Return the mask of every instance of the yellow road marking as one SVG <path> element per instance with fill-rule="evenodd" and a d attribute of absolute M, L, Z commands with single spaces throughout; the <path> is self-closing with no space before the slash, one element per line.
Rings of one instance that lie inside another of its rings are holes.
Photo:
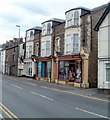
<path fill-rule="evenodd" d="M 7 107 L 4 106 L 3 104 L 0 103 L 1 106 L 2 106 L 2 109 L 3 109 L 4 113 L 7 115 L 6 113 L 8 112 L 8 113 L 10 113 L 8 114 L 9 116 L 8 117 L 10 117 L 10 115 L 18 120 L 20 120 L 14 113 L 11 112 Z M 6 111 L 8 111 L 6 112 Z M 11 114 L 9 115 L 9 114 Z M 4 109 L 3 109 L 4 108 Z"/>
<path fill-rule="evenodd" d="M 44 86 L 40 86 L 40 87 L 53 90 L 65 93 L 67 93 L 79 96 L 87 98 L 92 99 L 98 100 L 106 102 L 110 102 L 109 100 L 99 99 L 101 98 L 92 97 L 84 95 L 77 93 L 75 93 L 67 91 L 57 89 L 53 88 L 46 87 Z"/>
<path fill-rule="evenodd" d="M 12 119 L 12 118 L 0 105 L 0 108 L 7 116 L 13 120 L 15 119 Z"/>

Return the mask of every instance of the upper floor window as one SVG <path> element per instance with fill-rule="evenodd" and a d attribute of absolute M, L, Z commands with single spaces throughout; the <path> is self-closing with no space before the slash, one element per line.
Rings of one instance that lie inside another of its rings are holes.
<path fill-rule="evenodd" d="M 32 46 L 29 46 L 29 58 L 31 58 L 32 54 Z"/>
<path fill-rule="evenodd" d="M 50 54 L 50 41 L 46 41 L 46 56 L 49 56 Z"/>
<path fill-rule="evenodd" d="M 39 50 L 39 43 L 36 43 L 36 56 L 38 56 Z"/>
<path fill-rule="evenodd" d="M 56 52 L 60 52 L 60 38 L 56 38 L 56 45 L 55 43 L 56 47 Z"/>
<path fill-rule="evenodd" d="M 73 53 L 78 54 L 79 52 L 79 35 L 78 34 L 74 34 L 73 37 Z"/>
<path fill-rule="evenodd" d="M 31 31 L 30 34 L 30 40 L 33 40 L 33 31 Z"/>
<path fill-rule="evenodd" d="M 49 22 L 47 25 L 47 33 L 48 35 L 51 34 L 51 24 Z"/>
<path fill-rule="evenodd" d="M 74 25 L 79 25 L 79 12 L 77 11 L 75 11 L 74 16 Z"/>
<path fill-rule="evenodd" d="M 72 14 L 69 14 L 67 17 L 67 24 L 68 28 L 70 26 L 72 26 L 72 16 L 73 18 Z"/>
<path fill-rule="evenodd" d="M 66 38 L 66 54 L 70 54 L 71 52 L 71 35 L 67 35 Z"/>
<path fill-rule="evenodd" d="M 47 25 L 43 24 L 42 29 L 42 35 L 45 35 L 46 33 L 46 26 Z"/>
<path fill-rule="evenodd" d="M 15 54 L 13 54 L 13 62 L 17 61 L 15 59 Z"/>
<path fill-rule="evenodd" d="M 42 51 L 42 56 L 45 56 L 45 41 L 42 41 L 42 47 L 41 45 Z"/>

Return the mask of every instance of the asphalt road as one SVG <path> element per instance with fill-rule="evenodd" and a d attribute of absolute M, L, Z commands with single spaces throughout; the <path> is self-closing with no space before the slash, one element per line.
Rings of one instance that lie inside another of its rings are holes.
<path fill-rule="evenodd" d="M 20 78 L 19 79 L 12 77 L 13 78 L 6 76 L 2 76 L 2 80 L 0 80 L 0 81 L 2 84 L 2 104 L 1 102 L 2 110 L 2 115 L 0 115 L 1 116 L 5 118 L 20 118 L 18 119 L 25 118 L 89 118 L 87 119 L 94 118 L 100 118 L 98 119 L 104 118 L 109 119 L 108 114 L 108 103 L 109 102 L 98 99 L 94 99 L 76 94 L 71 94 L 67 88 L 64 89 L 66 90 L 61 90 L 57 88 L 57 86 L 52 89 L 53 88 L 49 86 L 45 86 L 43 83 L 37 82 L 39 83 L 35 82 L 32 83 L 31 80 L 28 80 Z M 73 92 L 74 93 L 74 89 Z"/>

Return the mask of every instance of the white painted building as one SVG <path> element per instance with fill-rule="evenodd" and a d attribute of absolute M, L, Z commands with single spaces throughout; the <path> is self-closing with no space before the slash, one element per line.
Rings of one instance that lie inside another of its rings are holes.
<path fill-rule="evenodd" d="M 1 68 L 2 72 L 1 70 L 2 74 L 5 74 L 5 62 L 6 54 L 6 50 L 2 50 L 1 53 Z"/>
<path fill-rule="evenodd" d="M 25 58 L 24 61 L 24 75 L 26 76 L 33 77 L 35 75 L 36 71 L 36 63 L 33 62 L 31 58 L 34 53 L 34 43 L 36 31 L 38 31 L 42 29 L 39 27 L 35 27 L 31 29 L 28 29 L 26 32 L 26 42 L 25 40 L 26 44 Z"/>
<path fill-rule="evenodd" d="M 98 31 L 98 88 L 101 89 L 110 89 L 110 3 L 109 3 L 107 8 L 98 22 L 95 28 L 96 31 Z"/>
<path fill-rule="evenodd" d="M 24 43 L 20 43 L 22 44 L 19 44 L 19 51 L 18 64 L 18 76 L 23 76 L 24 74 L 24 61 L 23 63 L 24 55 Z"/>

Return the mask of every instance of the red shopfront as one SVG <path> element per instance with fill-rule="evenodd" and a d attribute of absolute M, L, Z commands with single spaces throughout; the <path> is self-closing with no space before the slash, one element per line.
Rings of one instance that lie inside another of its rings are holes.
<path fill-rule="evenodd" d="M 37 66 L 36 73 L 36 77 L 41 78 L 51 78 L 51 58 L 47 57 L 43 58 L 37 58 L 36 61 L 37 61 L 36 68 Z"/>
<path fill-rule="evenodd" d="M 58 56 L 58 67 L 57 65 L 58 69 L 57 68 L 58 72 L 58 80 L 61 81 L 65 81 L 72 82 L 81 83 L 82 81 L 82 63 L 80 55 L 67 55 L 65 56 Z"/>

